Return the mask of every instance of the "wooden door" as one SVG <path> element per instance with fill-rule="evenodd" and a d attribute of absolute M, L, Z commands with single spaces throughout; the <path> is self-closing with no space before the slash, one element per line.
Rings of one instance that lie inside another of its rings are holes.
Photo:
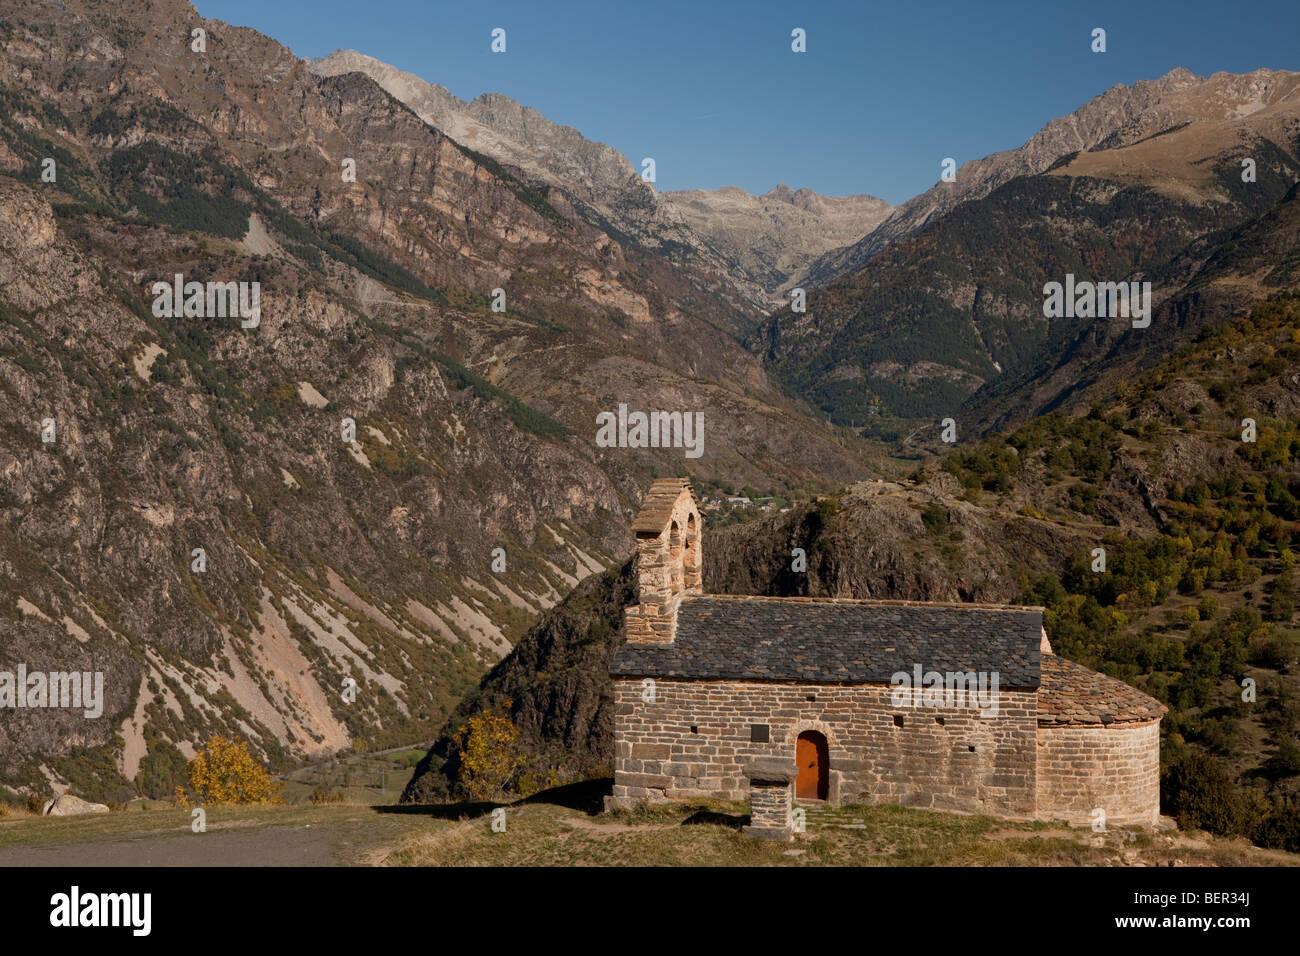
<path fill-rule="evenodd" d="M 797 798 L 810 799 L 825 799 L 827 794 L 828 768 L 826 739 L 823 735 L 815 731 L 806 731 L 799 735 L 796 744 L 796 760 L 798 771 L 795 794 Z"/>

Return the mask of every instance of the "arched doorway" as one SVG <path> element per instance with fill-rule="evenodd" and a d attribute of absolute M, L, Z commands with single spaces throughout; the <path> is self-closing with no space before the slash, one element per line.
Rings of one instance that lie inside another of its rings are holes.
<path fill-rule="evenodd" d="M 823 734 L 814 730 L 808 730 L 799 734 L 796 744 L 796 760 L 798 771 L 795 796 L 798 798 L 826 800 L 828 792 L 828 774 L 829 768 L 827 739 Z"/>

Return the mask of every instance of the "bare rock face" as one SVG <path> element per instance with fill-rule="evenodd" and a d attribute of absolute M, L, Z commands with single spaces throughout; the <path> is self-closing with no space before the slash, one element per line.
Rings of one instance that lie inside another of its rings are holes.
<path fill-rule="evenodd" d="M 896 208 L 887 218 L 856 244 L 827 253 L 809 267 L 809 282 L 820 285 L 858 268 L 877 253 L 968 200 L 982 197 L 1016 177 L 1043 172 L 1066 155 L 1100 148 L 1111 149 L 1130 145 L 1178 125 L 1195 121 L 1226 123 L 1263 113 L 1295 108 L 1295 97 L 1300 85 L 1300 73 L 1262 69 L 1243 75 L 1217 73 L 1205 79 L 1179 67 L 1159 79 L 1112 87 L 1074 112 L 1051 121 L 1021 147 L 960 164 L 954 183 L 941 182 Z"/>
<path fill-rule="evenodd" d="M 640 176 L 626 156 L 604 144 L 586 139 L 576 129 L 551 122 L 539 112 L 501 94 L 483 94 L 467 104 L 442 87 L 356 51 L 341 50 L 304 64 L 313 73 L 326 77 L 357 73 L 367 76 L 424 120 L 456 141 L 536 180 L 563 191 L 584 218 L 601 225 L 606 225 L 648 249 L 668 252 L 679 261 L 707 271 L 718 281 L 727 284 L 747 307 L 760 308 L 765 300 L 761 286 L 752 277 L 731 272 L 731 263 L 690 227 L 677 209 Z"/>
<path fill-rule="evenodd" d="M 825 197 L 806 189 L 792 191 L 783 185 L 758 198 L 736 188 L 658 193 L 623 154 L 602 143 L 589 141 L 573 128 L 554 124 L 537 111 L 501 94 L 483 94 L 467 104 L 442 87 L 355 51 L 340 50 L 305 65 L 319 76 L 337 76 L 353 72 L 365 74 L 426 121 L 455 140 L 566 193 L 579 209 L 650 249 L 663 250 L 735 286 L 744 301 L 763 310 L 800 279 L 806 266 L 823 252 L 858 241 L 893 210 L 888 204 L 871 196 Z"/>
<path fill-rule="evenodd" d="M 69 793 L 65 793 L 46 804 L 42 814 L 49 816 L 68 816 L 109 813 L 109 807 L 103 804 L 90 802 L 77 797 Z"/>
<path fill-rule="evenodd" d="M 486 94 L 466 103 L 439 85 L 353 50 L 340 50 L 319 59 L 306 61 L 307 69 L 320 76 L 337 76 L 355 72 L 368 76 L 424 120 L 462 144 L 555 185 L 562 185 L 584 200 L 604 205 L 615 202 L 640 179 L 626 157 L 608 146 L 585 139 L 577 130 L 550 122 L 542 114 L 500 94 Z"/>
<path fill-rule="evenodd" d="M 783 184 L 758 197 L 732 186 L 710 191 L 699 190 L 677 191 L 664 194 L 697 233 L 704 236 L 742 272 L 753 277 L 777 297 L 801 283 L 810 264 L 828 251 L 857 242 L 895 210 L 887 202 L 868 195 L 837 197 L 820 195 L 806 188 L 793 191 Z"/>

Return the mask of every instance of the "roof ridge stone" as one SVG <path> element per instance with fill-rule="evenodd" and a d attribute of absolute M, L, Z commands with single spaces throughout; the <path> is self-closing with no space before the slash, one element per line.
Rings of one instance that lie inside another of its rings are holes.
<path fill-rule="evenodd" d="M 840 604 L 853 606 L 909 607 L 1020 611 L 1031 613 L 1046 611 L 1044 606 L 980 602 L 923 601 L 916 600 L 797 596 L 721 594 L 706 593 L 697 595 L 684 596 L 682 600 L 716 599 L 734 601 L 765 601 L 813 604 Z"/>

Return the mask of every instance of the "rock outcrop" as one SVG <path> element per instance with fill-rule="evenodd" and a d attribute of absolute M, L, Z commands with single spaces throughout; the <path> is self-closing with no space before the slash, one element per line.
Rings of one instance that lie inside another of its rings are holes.
<path fill-rule="evenodd" d="M 77 797 L 68 792 L 46 803 L 42 813 L 47 816 L 69 816 L 106 813 L 110 812 L 109 806 L 103 804 L 90 802 Z"/>

